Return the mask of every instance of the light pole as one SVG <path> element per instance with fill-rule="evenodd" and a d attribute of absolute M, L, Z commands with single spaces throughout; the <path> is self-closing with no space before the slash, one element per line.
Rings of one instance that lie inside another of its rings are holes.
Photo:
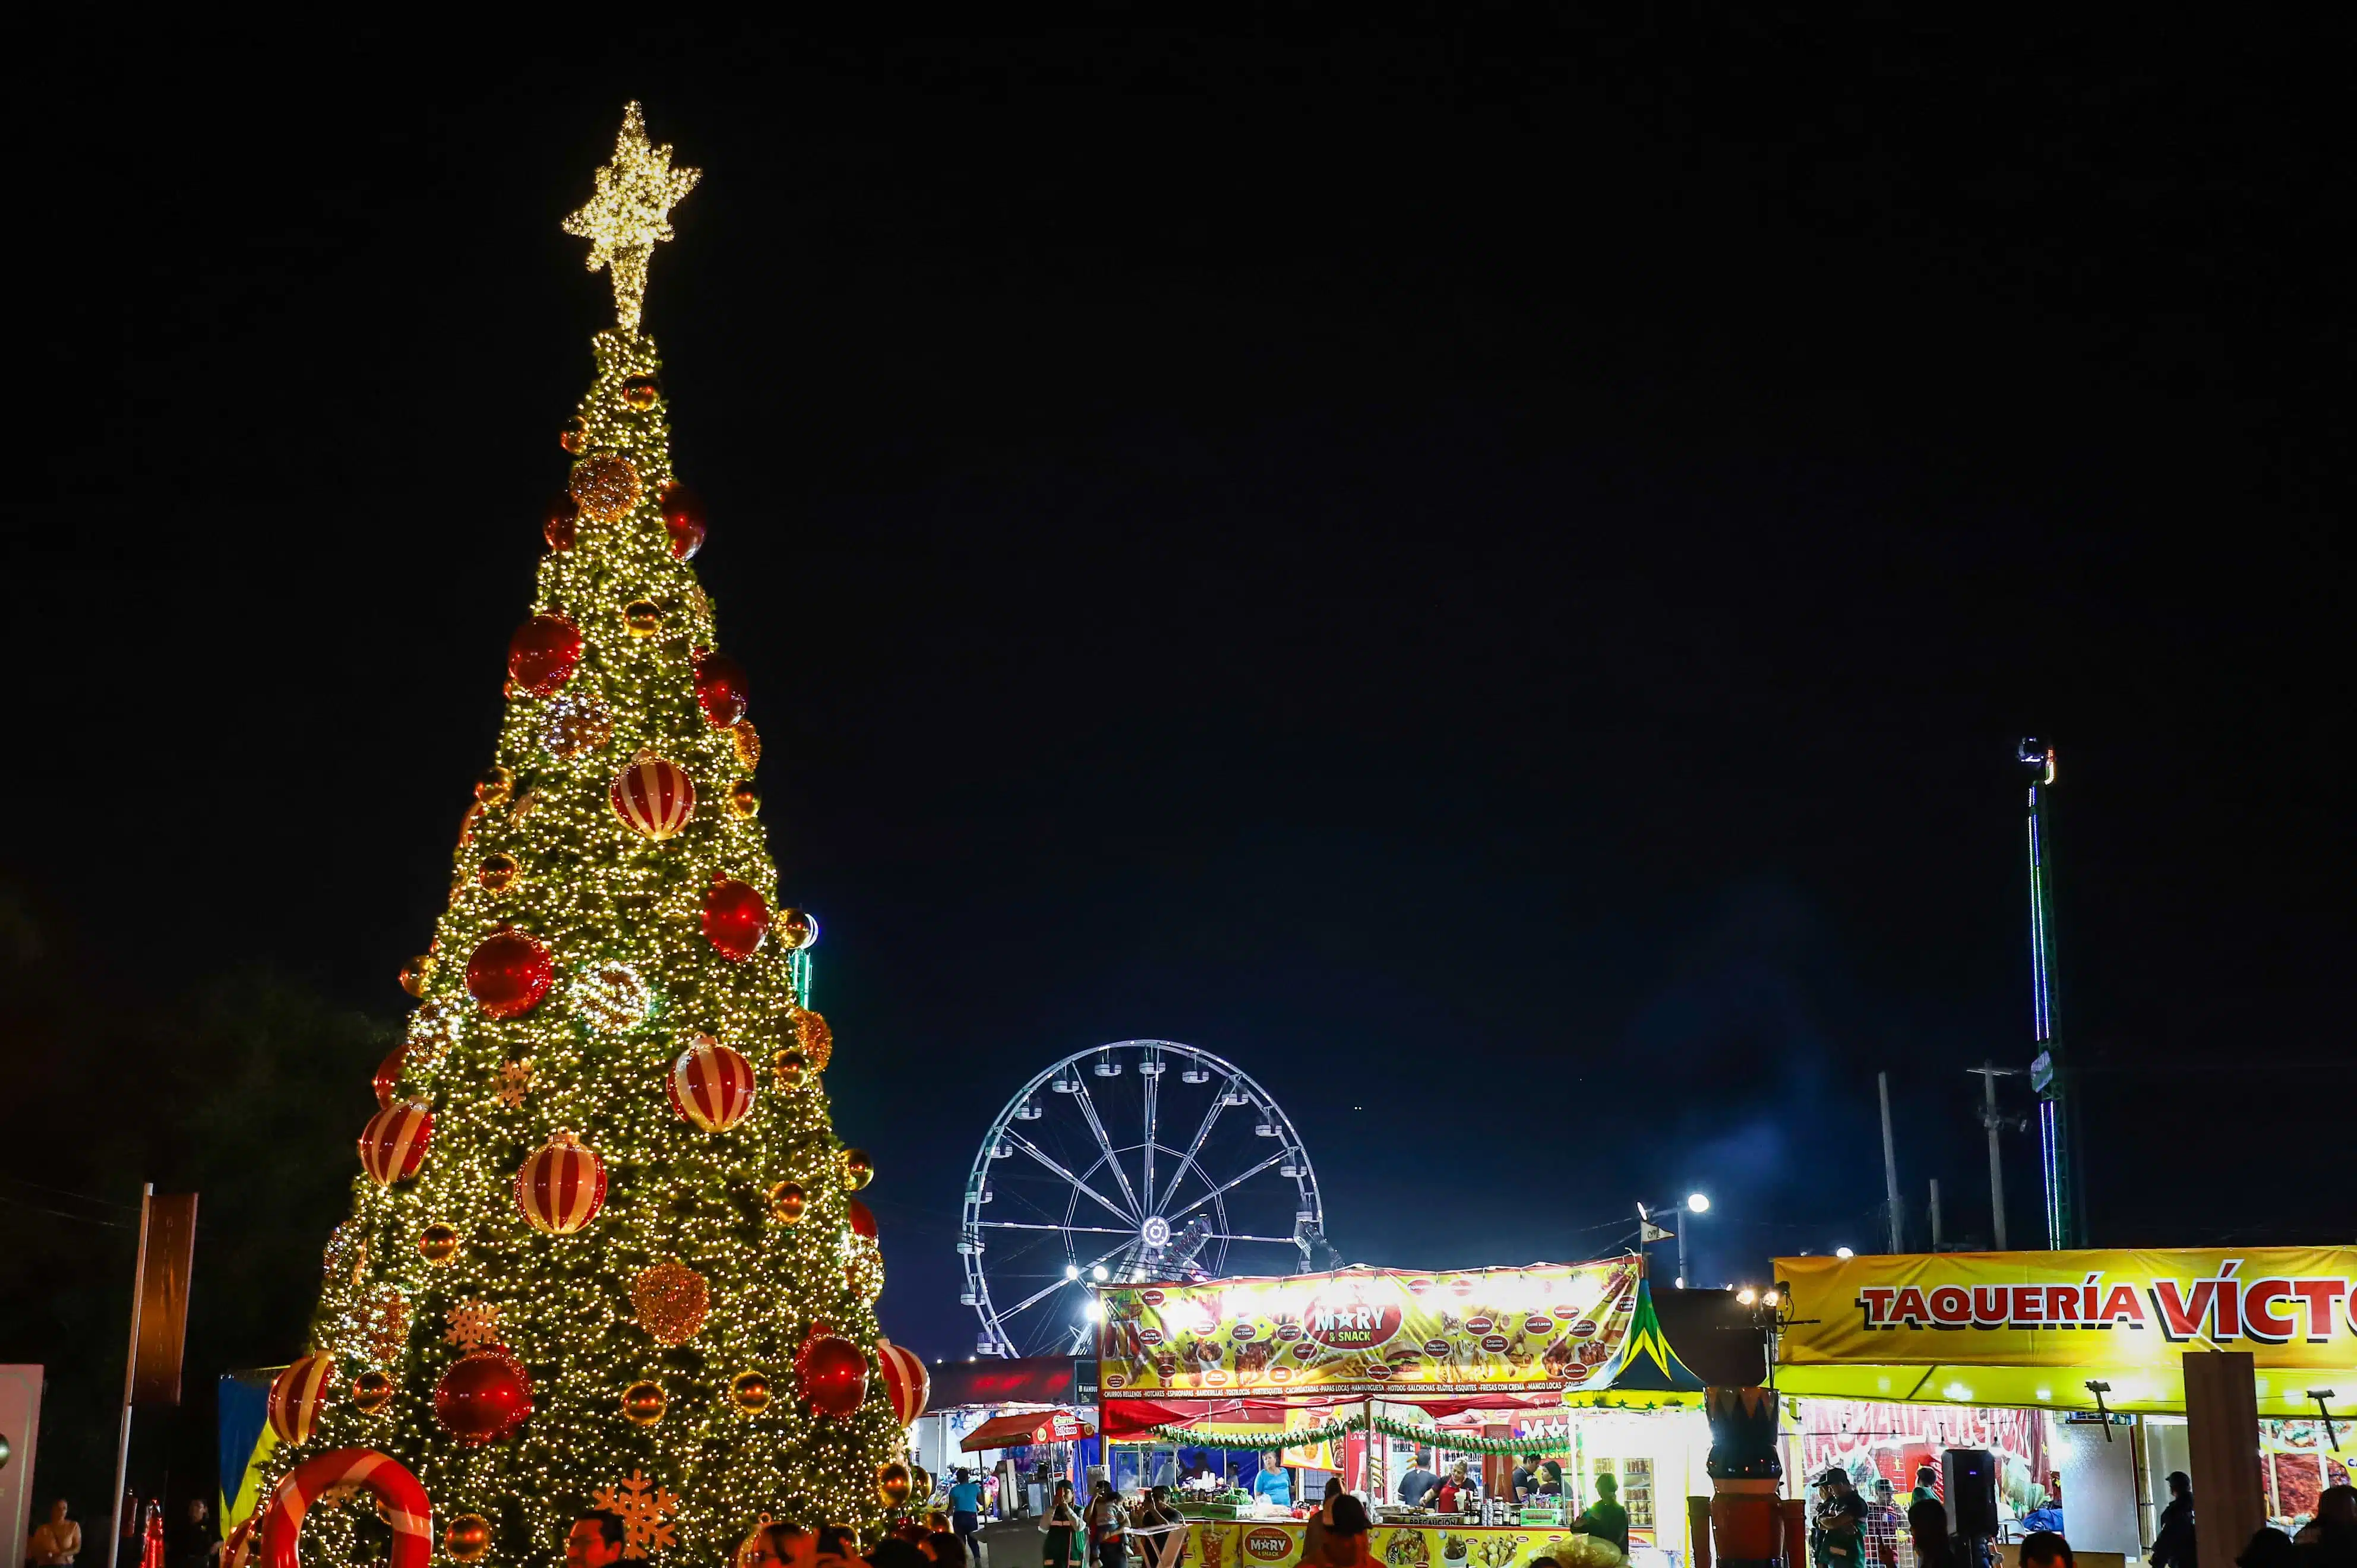
<path fill-rule="evenodd" d="M 1707 1212 L 1711 1201 L 1706 1194 L 1692 1191 L 1681 1203 L 1650 1208 L 1642 1204 L 1637 1205 L 1641 1226 L 1640 1239 L 1641 1248 L 1657 1238 L 1652 1233 L 1660 1229 L 1653 1219 L 1657 1215 L 1690 1216 Z M 1686 1282 L 1688 1251 L 1685 1222 L 1681 1219 L 1674 1233 L 1678 1244 L 1678 1272 L 1675 1283 L 1683 1289 Z"/>

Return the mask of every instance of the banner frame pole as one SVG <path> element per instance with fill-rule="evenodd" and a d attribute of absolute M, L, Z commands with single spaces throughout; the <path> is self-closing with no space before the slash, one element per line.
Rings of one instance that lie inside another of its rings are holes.
<path fill-rule="evenodd" d="M 154 1184 L 143 1184 L 139 1245 L 135 1260 L 124 1396 L 120 1425 L 107 1568 L 118 1568 L 123 1520 L 123 1511 L 133 1412 L 133 1393 L 136 1371 L 142 1302 Z"/>

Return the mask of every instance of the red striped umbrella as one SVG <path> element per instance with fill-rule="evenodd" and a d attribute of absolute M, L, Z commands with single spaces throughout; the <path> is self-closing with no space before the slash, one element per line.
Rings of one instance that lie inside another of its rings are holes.
<path fill-rule="evenodd" d="M 390 1186 L 414 1174 L 422 1163 L 431 1140 L 433 1121 L 431 1111 L 424 1101 L 411 1101 L 385 1107 L 369 1121 L 358 1141 L 361 1160 L 369 1176 L 382 1186 Z"/>
<path fill-rule="evenodd" d="M 659 842 L 676 834 L 686 824 L 694 808 L 695 791 L 689 774 L 676 763 L 643 751 L 611 782 L 608 798 L 615 814 L 627 828 Z"/>
<path fill-rule="evenodd" d="M 753 1068 L 743 1055 L 706 1036 L 697 1036 L 673 1064 L 667 1076 L 666 1090 L 673 1107 L 684 1119 L 706 1132 L 725 1132 L 742 1120 L 752 1107 L 757 1086 Z"/>
<path fill-rule="evenodd" d="M 600 1208 L 606 1190 L 606 1171 L 601 1158 L 568 1132 L 559 1132 L 518 1170 L 514 1193 L 520 1210 L 535 1229 L 553 1234 L 573 1234 L 587 1226 Z"/>

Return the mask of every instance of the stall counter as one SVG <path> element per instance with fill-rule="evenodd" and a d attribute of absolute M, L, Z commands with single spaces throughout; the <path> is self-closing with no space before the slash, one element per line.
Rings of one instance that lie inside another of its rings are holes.
<path fill-rule="evenodd" d="M 1377 1525 L 1369 1532 L 1368 1554 L 1392 1568 L 1520 1568 L 1536 1556 L 1547 1554 L 1574 1534 L 1566 1527 Z M 1177 1568 L 1293 1568 L 1301 1563 L 1306 1524 L 1289 1520 L 1225 1520 L 1197 1519 L 1188 1522 L 1186 1552 Z"/>

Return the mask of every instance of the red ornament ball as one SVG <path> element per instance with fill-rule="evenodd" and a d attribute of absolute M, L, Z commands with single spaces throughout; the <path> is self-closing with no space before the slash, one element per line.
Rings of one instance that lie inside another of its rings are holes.
<path fill-rule="evenodd" d="M 767 903 L 754 887 L 740 881 L 726 878 L 716 881 L 706 893 L 702 919 L 704 934 L 722 956 L 739 962 L 748 959 L 759 949 L 768 932 L 770 918 Z"/>
<path fill-rule="evenodd" d="M 544 520 L 544 538 L 550 549 L 558 552 L 571 551 L 577 543 L 579 507 L 569 493 L 558 495 L 549 505 Z"/>
<path fill-rule="evenodd" d="M 573 673 L 582 650 L 583 636 L 572 621 L 559 615 L 543 614 L 526 622 L 511 636 L 508 661 L 509 675 L 520 689 L 544 698 L 562 687 Z"/>
<path fill-rule="evenodd" d="M 446 1432 L 463 1444 L 475 1446 L 506 1439 L 522 1427 L 533 1410 L 531 1379 L 524 1367 L 503 1347 L 492 1346 L 463 1357 L 445 1372 L 435 1392 L 436 1417 Z"/>
<path fill-rule="evenodd" d="M 727 731 L 745 717 L 748 698 L 748 682 L 743 668 L 728 655 L 708 651 L 697 658 L 693 668 L 695 696 L 710 727 Z"/>
<path fill-rule="evenodd" d="M 871 1240 L 878 1240 L 878 1228 L 873 1213 L 863 1202 L 855 1198 L 848 1200 L 849 1224 L 856 1234 Z"/>
<path fill-rule="evenodd" d="M 534 937 L 511 928 L 503 928 L 480 943 L 468 961 L 467 988 L 488 1018 L 501 1019 L 521 1015 L 533 1008 L 546 995 L 554 978 L 553 961 L 547 950 Z"/>
<path fill-rule="evenodd" d="M 533 1228 L 548 1234 L 573 1234 L 587 1227 L 601 1208 L 607 1187 L 607 1175 L 602 1159 L 570 1133 L 559 1132 L 518 1170 L 514 1194 L 519 1209 Z"/>
<path fill-rule="evenodd" d="M 372 1086 L 380 1109 L 388 1109 L 392 1106 L 405 1063 L 408 1047 L 405 1041 L 397 1044 L 381 1064 L 372 1078 Z"/>
<path fill-rule="evenodd" d="M 851 1341 L 834 1334 L 814 1337 L 798 1356 L 797 1368 L 804 1396 L 818 1412 L 838 1418 L 847 1418 L 859 1408 L 866 1397 L 868 1369 L 865 1356 Z"/>
<path fill-rule="evenodd" d="M 725 1132 L 740 1122 L 752 1107 L 757 1085 L 752 1066 L 742 1054 L 705 1036 L 698 1036 L 673 1064 L 666 1079 L 666 1092 L 674 1111 L 689 1122 L 707 1132 Z"/>
<path fill-rule="evenodd" d="M 660 506 L 674 558 L 683 561 L 693 558 L 700 549 L 707 535 L 705 509 L 699 498 L 683 483 L 674 481 L 662 491 Z"/>
<path fill-rule="evenodd" d="M 683 828 L 694 811 L 695 791 L 690 776 L 677 764 L 651 753 L 642 753 L 609 785 L 609 802 L 617 817 L 628 828 L 656 842 L 671 838 Z"/>
<path fill-rule="evenodd" d="M 420 1101 L 388 1106 L 370 1119 L 358 1141 L 360 1156 L 368 1175 L 381 1186 L 389 1187 L 414 1175 L 421 1165 L 432 1138 L 433 1120 L 430 1109 Z"/>

